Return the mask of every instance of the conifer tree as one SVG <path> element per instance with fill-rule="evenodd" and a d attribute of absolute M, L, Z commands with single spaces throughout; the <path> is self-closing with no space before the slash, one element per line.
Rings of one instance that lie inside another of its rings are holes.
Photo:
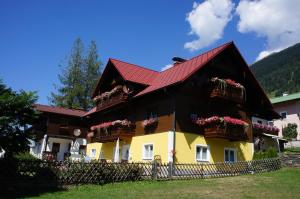
<path fill-rule="evenodd" d="M 102 64 L 101 63 L 98 59 L 97 48 L 95 41 L 91 41 L 85 62 L 84 72 L 85 78 L 84 87 L 85 85 L 84 92 L 84 102 L 83 107 L 84 109 L 88 109 L 92 108 L 93 102 L 91 98 L 92 92 L 93 92 L 96 85 L 97 81 L 100 76 L 100 68 Z"/>
<path fill-rule="evenodd" d="M 96 43 L 92 41 L 90 46 L 86 58 L 84 55 L 84 45 L 79 37 L 74 43 L 67 65 L 68 66 L 61 66 L 62 70 L 62 74 L 59 74 L 58 77 L 60 82 L 60 86 L 54 85 L 58 92 L 56 93 L 51 92 L 50 103 L 54 105 L 67 108 L 80 109 L 88 110 L 94 105 L 91 99 L 91 95 L 97 80 L 100 74 L 100 67 L 101 63 L 98 59 Z"/>

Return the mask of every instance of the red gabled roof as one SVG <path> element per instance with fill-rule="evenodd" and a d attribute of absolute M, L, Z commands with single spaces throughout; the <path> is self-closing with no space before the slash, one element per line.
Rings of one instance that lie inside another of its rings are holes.
<path fill-rule="evenodd" d="M 96 112 L 97 111 L 97 107 L 93 107 L 93 108 L 84 114 L 83 116 L 86 116 Z"/>
<path fill-rule="evenodd" d="M 151 85 L 151 82 L 156 78 L 159 73 L 159 72 L 149 69 L 136 65 L 125 62 L 118 60 L 110 58 L 111 63 L 113 64 L 123 78 L 124 80 L 133 82 L 146 85 Z"/>
<path fill-rule="evenodd" d="M 160 72 L 157 76 L 151 83 L 151 85 L 136 95 L 136 96 L 140 96 L 171 85 L 182 82 L 185 80 L 201 68 L 208 62 L 225 49 L 229 46 L 233 44 L 233 42 L 229 42 L 211 50 L 204 53 L 198 56 L 184 62 L 176 65 L 164 71 Z"/>
<path fill-rule="evenodd" d="M 46 105 L 36 104 L 35 107 L 37 111 L 42 112 L 52 113 L 65 115 L 72 116 L 81 117 L 85 115 L 86 111 L 74 109 L 62 108 L 63 107 L 50 106 Z"/>

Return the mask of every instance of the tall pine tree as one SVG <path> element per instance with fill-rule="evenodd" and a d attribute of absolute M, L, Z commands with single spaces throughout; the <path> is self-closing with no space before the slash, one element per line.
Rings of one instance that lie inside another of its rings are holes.
<path fill-rule="evenodd" d="M 49 99 L 51 104 L 62 107 L 88 110 L 94 105 L 91 99 L 91 95 L 97 80 L 100 74 L 100 69 L 101 63 L 98 59 L 96 43 L 92 41 L 90 46 L 86 58 L 84 55 L 84 47 L 82 42 L 79 37 L 74 43 L 71 53 L 69 57 L 68 63 L 66 67 L 62 66 L 62 74 L 59 74 L 58 76 L 61 86 L 54 85 L 58 92 L 56 93 L 51 92 L 51 96 Z"/>
<path fill-rule="evenodd" d="M 85 109 L 89 109 L 92 107 L 93 103 L 92 99 L 91 98 L 92 93 L 96 85 L 98 79 L 100 75 L 100 68 L 102 64 L 98 59 L 97 48 L 95 41 L 91 41 L 85 62 L 84 72 L 85 78 L 84 87 L 85 85 L 84 94 L 84 101 L 83 108 Z"/>

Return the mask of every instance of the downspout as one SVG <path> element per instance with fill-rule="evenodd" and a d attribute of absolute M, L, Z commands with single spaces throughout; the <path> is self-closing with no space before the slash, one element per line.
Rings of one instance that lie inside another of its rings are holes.
<path fill-rule="evenodd" d="M 173 114 L 172 130 L 173 132 L 173 147 L 172 156 L 173 162 L 175 162 L 176 150 L 175 151 L 176 147 L 175 144 L 176 146 L 176 92 L 175 92 L 172 98 Z"/>

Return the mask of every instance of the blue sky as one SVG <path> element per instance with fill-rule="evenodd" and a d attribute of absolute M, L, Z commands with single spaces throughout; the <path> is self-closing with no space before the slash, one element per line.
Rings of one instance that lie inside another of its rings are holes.
<path fill-rule="evenodd" d="M 57 75 L 60 71 L 58 65 L 63 62 L 69 53 L 74 40 L 80 36 L 87 47 L 90 40 L 95 40 L 97 44 L 101 61 L 105 64 L 110 56 L 119 59 L 158 70 L 172 62 L 171 57 L 176 56 L 190 58 L 218 45 L 233 40 L 240 50 L 246 61 L 250 64 L 254 62 L 262 51 L 281 49 L 284 45 L 275 45 L 271 33 L 264 33 L 254 25 L 247 22 L 247 14 L 251 11 L 244 9 L 252 6 L 247 5 L 241 6 L 239 1 L 221 0 L 212 0 L 208 2 L 199 1 L 194 5 L 194 1 L 182 0 L 162 0 L 143 1 L 139 0 L 123 1 L 94 1 L 90 0 L 82 1 L 59 1 L 51 0 L 46 1 L 30 0 L 25 1 L 7 0 L 0 0 L 0 78 L 9 86 L 16 90 L 20 89 L 37 91 L 39 96 L 39 103 L 48 104 L 47 98 L 54 89 L 53 84 L 58 82 Z M 198 46 L 193 50 L 184 47 L 186 43 L 198 39 L 207 41 L 211 41 L 205 46 Z M 194 34 L 188 34 L 206 16 L 203 10 L 210 10 L 206 15 L 211 16 L 212 12 L 218 17 L 206 20 L 198 26 L 206 27 L 199 30 L 194 29 Z M 217 23 L 213 20 L 217 20 L 225 26 L 219 30 L 214 30 Z M 210 31 L 220 33 L 218 38 L 209 38 Z M 195 10 L 194 18 L 187 19 L 188 14 Z M 220 3 L 224 2 L 228 4 L 223 7 L 216 6 L 216 2 Z M 202 36 L 202 30 L 206 30 L 206 36 Z M 245 17 L 241 22 L 244 13 Z M 290 45 L 297 42 L 293 41 Z"/>

